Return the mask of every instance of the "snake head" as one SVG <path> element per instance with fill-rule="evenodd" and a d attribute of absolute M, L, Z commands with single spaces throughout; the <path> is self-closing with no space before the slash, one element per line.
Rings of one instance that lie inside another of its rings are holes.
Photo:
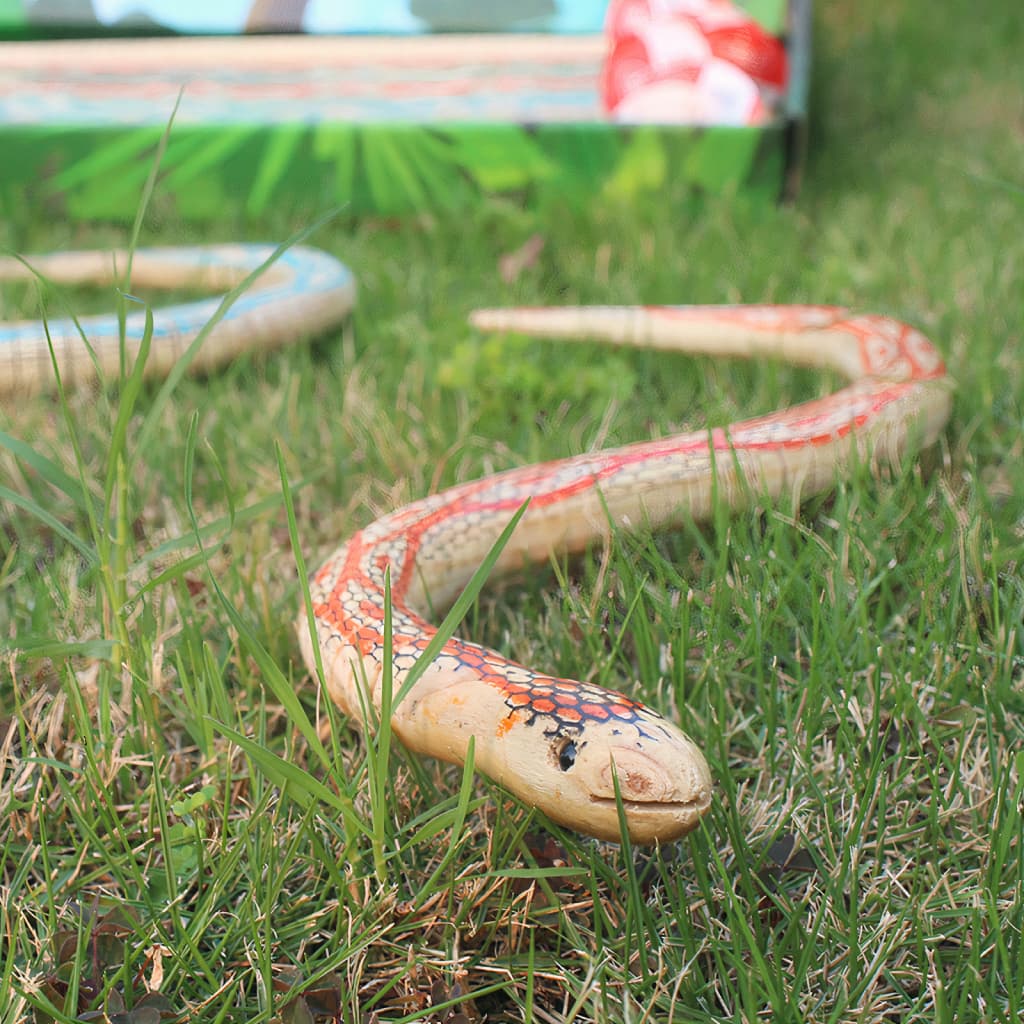
<path fill-rule="evenodd" d="M 589 722 L 577 733 L 556 733 L 547 738 L 549 754 L 546 774 L 550 776 L 551 800 L 531 800 L 553 820 L 604 840 L 621 841 L 619 801 L 630 840 L 643 845 L 673 841 L 695 828 L 710 805 L 712 785 L 708 764 L 696 744 L 677 727 L 644 708 L 643 728 L 618 722 Z M 532 793 L 539 788 L 535 777 Z M 515 791 L 515 783 L 504 783 Z"/>
<path fill-rule="evenodd" d="M 505 662 L 499 675 L 469 661 L 469 645 L 460 645 L 458 658 L 441 656 L 428 670 L 393 718 L 393 725 L 408 746 L 448 761 L 464 763 L 472 736 L 476 768 L 557 823 L 607 841 L 621 841 L 618 801 L 622 804 L 629 838 L 637 844 L 669 842 L 694 829 L 710 805 L 712 782 L 706 760 L 694 742 L 674 724 L 626 696 L 585 683 L 542 676 Z"/>
<path fill-rule="evenodd" d="M 503 756 L 509 763 L 498 781 L 556 821 L 603 840 L 620 841 L 619 801 L 631 841 L 646 844 L 671 841 L 694 829 L 710 805 L 712 784 L 707 762 L 695 743 L 673 723 L 625 695 L 590 684 L 532 675 L 522 683 L 510 680 L 504 684 L 505 701 L 516 724 L 508 730 L 529 754 L 525 759 L 506 750 Z"/>

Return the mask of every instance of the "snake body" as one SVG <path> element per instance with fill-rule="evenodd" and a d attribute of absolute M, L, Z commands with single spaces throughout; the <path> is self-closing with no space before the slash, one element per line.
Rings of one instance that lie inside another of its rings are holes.
<path fill-rule="evenodd" d="M 255 274 L 252 284 L 237 296 L 204 339 L 191 365 L 195 369 L 210 369 L 248 350 L 279 345 L 317 334 L 347 316 L 355 301 L 355 280 L 347 267 L 325 252 L 300 245 L 279 253 L 270 245 L 238 244 L 217 246 L 148 248 L 127 252 L 68 251 L 34 256 L 25 260 L 0 256 L 0 280 L 48 280 L 65 284 L 116 284 L 128 279 L 132 288 L 225 290 L 235 288 Z M 0 324 L 0 394 L 27 394 L 55 386 L 51 348 L 65 386 L 81 385 L 101 375 L 116 376 L 124 358 L 130 366 L 137 356 L 146 327 L 146 314 L 140 302 L 129 303 L 123 342 L 118 320 L 108 314 L 67 319 Z M 150 378 L 167 375 L 222 306 L 223 296 L 162 308 L 155 316 L 145 372 Z"/>
<path fill-rule="evenodd" d="M 457 486 L 400 508 L 357 532 L 328 558 L 311 583 L 315 637 L 301 615 L 297 630 L 306 663 L 315 673 L 318 645 L 328 691 L 339 707 L 360 724 L 382 700 L 386 574 L 391 574 L 393 685 L 396 692 L 437 631 L 427 617 L 457 596 L 524 500 L 530 505 L 497 562 L 497 571 L 514 569 L 591 545 L 616 528 L 668 526 L 681 520 L 707 518 L 718 499 L 732 506 L 785 494 L 808 496 L 833 486 L 837 475 L 855 459 L 899 460 L 908 449 L 933 442 L 948 417 L 951 395 L 941 358 L 921 332 L 884 316 L 859 316 L 832 306 L 698 306 L 480 310 L 471 317 L 478 328 L 714 355 L 771 358 L 839 371 L 850 383 L 832 395 L 723 428 L 687 433 L 508 471 Z M 666 842 L 694 828 L 711 803 L 712 782 L 707 763 L 697 745 L 669 720 L 621 693 L 536 672 L 478 644 L 452 637 L 392 714 L 393 731 L 410 750 L 463 764 L 472 738 L 476 768 L 556 821 L 601 839 L 620 840 L 619 806 L 631 840 L 642 843 Z M 325 320 L 348 310 L 352 301 L 351 277 L 339 266 L 319 300 Z M 244 309 L 227 323 L 232 330 L 271 334 L 266 325 L 268 306 L 250 316 Z M 24 343 L 0 328 L 0 353 Z M 143 266 L 149 254 L 138 253 L 135 267 Z M 188 336 L 178 325 L 177 345 Z M 292 322 L 290 334 L 308 331 Z"/>

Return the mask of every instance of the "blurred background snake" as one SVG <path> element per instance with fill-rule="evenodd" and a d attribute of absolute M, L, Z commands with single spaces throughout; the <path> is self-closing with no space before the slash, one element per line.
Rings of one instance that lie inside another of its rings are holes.
<path fill-rule="evenodd" d="M 577 338 L 716 357 L 760 357 L 837 371 L 849 384 L 831 395 L 746 421 L 510 470 L 450 488 L 400 508 L 356 532 L 329 557 L 310 584 L 316 635 L 300 614 L 297 629 L 306 664 L 316 677 L 318 654 L 329 696 L 360 725 L 381 705 L 386 573 L 391 574 L 393 687 L 396 693 L 436 632 L 426 616 L 452 603 L 523 503 L 529 506 L 497 561 L 496 570 L 515 570 L 599 543 L 617 529 L 658 528 L 709 517 L 718 501 L 734 508 L 787 495 L 803 498 L 830 488 L 844 469 L 861 460 L 892 462 L 937 438 L 950 413 L 951 392 L 942 359 L 921 332 L 895 320 L 827 306 L 594 307 L 479 310 L 470 316 L 476 328 L 566 339 Z M 621 808 L 631 841 L 650 844 L 670 841 L 693 829 L 710 806 L 713 780 L 699 747 L 670 720 L 621 693 L 535 671 L 477 644 L 453 636 L 392 713 L 393 731 L 410 750 L 462 765 L 473 738 L 474 767 L 556 822 L 601 839 L 619 841 Z M 314 336 L 348 316 L 356 299 L 353 275 L 336 258 L 312 248 L 235 245 L 140 250 L 128 253 L 70 252 L 0 260 L 0 279 L 40 277 L 63 284 L 118 282 L 136 288 L 194 288 L 241 291 L 155 311 L 146 374 L 166 375 L 186 353 L 192 369 L 208 369 L 244 351 Z M 146 324 L 141 305 L 121 327 L 112 316 L 0 324 L 0 390 L 11 396 L 78 385 L 131 368 Z M 220 318 L 193 344 L 215 313 Z"/>

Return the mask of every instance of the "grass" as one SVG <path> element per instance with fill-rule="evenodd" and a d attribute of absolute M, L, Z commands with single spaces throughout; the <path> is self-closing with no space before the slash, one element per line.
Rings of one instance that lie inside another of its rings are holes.
<path fill-rule="evenodd" d="M 144 387 L 129 410 L 109 392 L 0 410 L 0 427 L 32 447 L 0 453 L 0 620 L 6 653 L 0 694 L 0 1020 L 66 1019 L 91 1006 L 134 1024 L 181 1016 L 212 1021 L 744 1021 L 1019 1021 L 1024 1010 L 1024 763 L 1024 476 L 1019 470 L 1024 432 L 1024 113 L 1012 74 L 1023 43 L 1016 0 L 990 5 L 983 17 L 958 0 L 938 19 L 924 3 L 840 2 L 818 12 L 811 155 L 799 203 L 780 210 L 669 193 L 659 205 L 530 210 L 495 200 L 470 221 L 334 222 L 313 239 L 356 267 L 362 289 L 355 331 L 180 383 L 141 450 L 137 442 L 158 390 Z M 603 846 L 550 826 L 486 782 L 356 736 L 318 698 L 300 665 L 292 623 L 302 601 L 292 534 L 310 568 L 350 531 L 403 502 L 450 483 L 525 462 L 778 407 L 822 387 L 810 374 L 537 342 L 480 342 L 463 323 L 468 308 L 502 302 L 830 301 L 900 316 L 922 327 L 945 351 L 958 387 L 951 425 L 935 449 L 880 480 L 862 472 L 801 511 L 782 503 L 671 535 L 618 537 L 608 551 L 481 595 L 463 630 L 531 665 L 636 692 L 702 738 L 718 783 L 707 824 L 685 842 L 654 852 Z M 0 226 L 0 244 L 23 251 L 124 242 L 131 225 L 66 226 L 26 208 Z M 210 224 L 209 239 L 287 237 L 323 211 L 293 210 L 258 224 Z M 503 285 L 496 263 L 537 232 L 547 240 L 539 261 Z M 194 229 L 149 219 L 142 241 L 193 242 Z M 32 316 L 29 295 L 0 292 Z"/>

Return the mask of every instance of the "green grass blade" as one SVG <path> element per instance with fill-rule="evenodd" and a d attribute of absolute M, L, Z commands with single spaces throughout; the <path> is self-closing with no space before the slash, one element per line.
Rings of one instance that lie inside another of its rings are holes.
<path fill-rule="evenodd" d="M 153 310 L 147 306 L 144 311 L 145 321 L 136 359 L 126 378 L 122 376 L 119 398 L 109 444 L 105 492 L 108 508 L 112 501 L 119 465 L 124 462 L 128 451 L 127 437 L 144 381 L 145 366 L 151 349 L 154 327 Z M 122 322 L 122 365 L 124 358 L 124 347 L 125 337 Z"/>
<path fill-rule="evenodd" d="M 239 638 L 254 658 L 270 691 L 282 705 L 324 767 L 329 768 L 332 762 L 318 735 L 314 725 L 310 722 L 293 688 L 272 658 L 256 637 L 252 629 L 224 593 L 206 558 L 208 580 L 222 608 L 239 634 Z M 193 416 L 187 437 L 184 481 L 186 506 L 192 527 L 194 540 L 201 553 L 206 553 L 194 506 L 193 495 L 194 463 L 198 424 L 197 416 Z"/>
<path fill-rule="evenodd" d="M 518 508 L 439 626 L 436 633 L 409 672 L 394 700 L 394 706 L 398 707 L 451 638 L 481 591 L 502 552 L 529 506 L 528 498 Z"/>
<path fill-rule="evenodd" d="M 460 848 L 466 837 L 463 832 L 471 804 L 474 783 L 475 761 L 475 738 L 470 736 L 456 804 L 451 814 L 450 837 L 448 847 L 434 871 L 419 890 L 414 905 L 419 908 L 430 898 L 453 863 Z"/>
<path fill-rule="evenodd" d="M 336 209 L 319 218 L 309 226 L 295 233 L 274 249 L 270 256 L 251 272 L 237 285 L 226 293 L 217 309 L 191 343 L 174 364 L 155 396 L 139 431 L 136 448 L 136 455 L 146 451 L 158 428 L 164 408 L 212 330 L 221 322 L 235 303 L 288 249 L 303 242 L 337 215 Z"/>
<path fill-rule="evenodd" d="M 58 535 L 76 550 L 89 565 L 95 565 L 98 560 L 97 553 L 82 539 L 33 499 L 0 484 L 0 498 L 27 512 L 40 523 Z"/>
<path fill-rule="evenodd" d="M 30 467 L 48 484 L 68 496 L 76 507 L 84 511 L 87 504 L 93 500 L 80 481 L 68 473 L 58 463 L 39 452 L 29 444 L 0 430 L 0 447 L 6 448 L 16 459 Z"/>
<path fill-rule="evenodd" d="M 274 785 L 287 790 L 289 796 L 307 810 L 317 803 L 332 809 L 341 815 L 352 835 L 368 833 L 366 827 L 354 812 L 350 801 L 320 781 L 300 766 L 272 752 L 262 745 L 222 722 L 211 720 L 213 727 L 240 747 L 259 767 L 268 780 Z"/>
<path fill-rule="evenodd" d="M 309 747 L 326 770 L 333 770 L 333 762 L 320 740 L 315 727 L 306 714 L 294 689 L 244 618 L 225 595 L 207 561 L 208 581 L 220 605 L 238 634 L 239 641 L 251 655 L 260 670 L 264 683 L 284 708 L 291 722 L 298 728 Z M 195 454 L 198 420 L 194 415 L 191 422 L 186 445 L 185 486 L 185 500 L 196 543 L 201 551 L 205 551 L 192 496 Z M 349 798 L 336 793 L 330 802 L 331 806 L 342 812 L 350 837 L 366 831 Z M 279 766 L 280 758 L 268 753 L 268 759 L 254 758 L 263 766 L 270 765 Z M 291 782 L 302 781 L 299 776 L 284 774 Z M 304 792 L 312 792 L 310 785 L 304 782 Z M 229 728 L 218 722 L 217 728 L 223 730 Z M 309 774 L 302 771 L 303 778 Z"/>

